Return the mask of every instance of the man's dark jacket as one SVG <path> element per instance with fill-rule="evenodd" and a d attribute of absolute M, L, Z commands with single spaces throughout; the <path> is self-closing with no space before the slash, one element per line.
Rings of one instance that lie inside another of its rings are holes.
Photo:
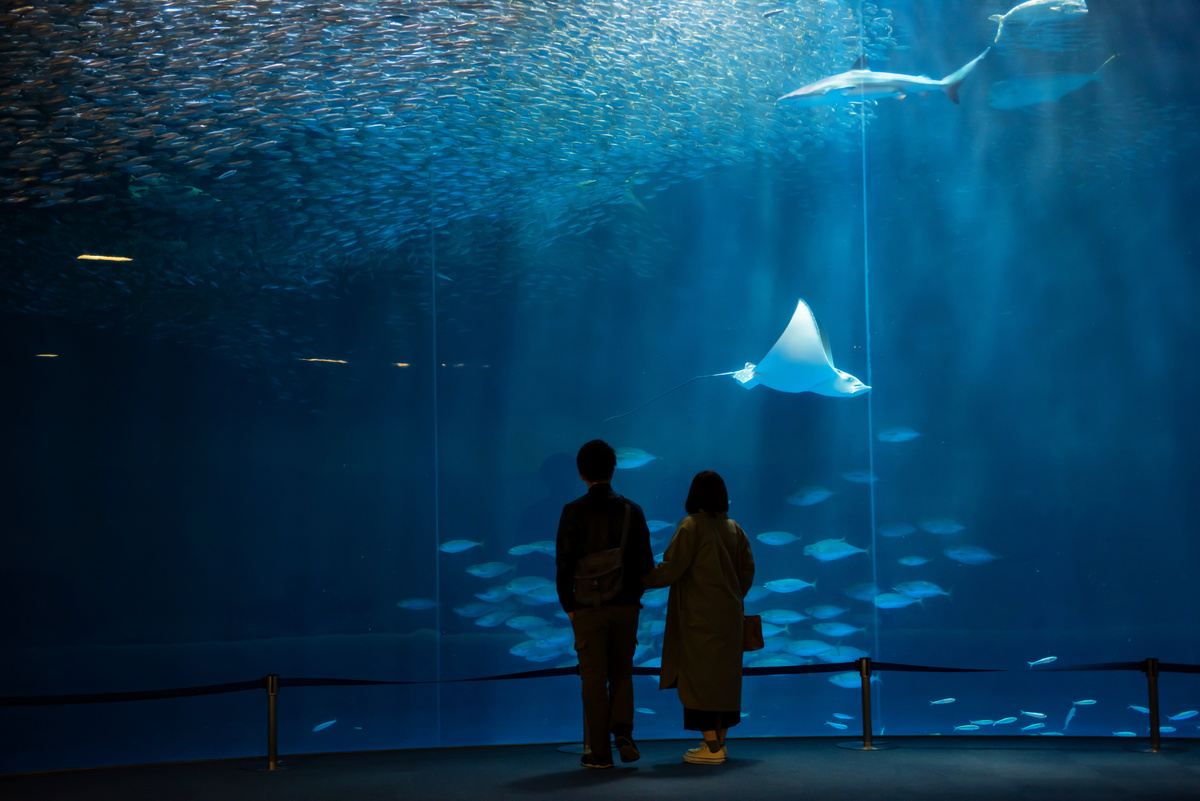
<path fill-rule="evenodd" d="M 559 523 L 556 544 L 557 586 L 560 603 L 565 611 L 572 612 L 585 607 L 574 601 L 574 572 L 579 559 L 591 552 L 620 547 L 626 504 L 631 506 L 628 534 L 623 555 L 622 588 L 616 596 L 602 605 L 630 606 L 641 608 L 640 599 L 643 593 L 642 578 L 654 565 L 647 524 L 642 507 L 613 492 L 609 483 L 599 483 L 590 487 L 587 494 L 565 505 Z M 588 542 L 589 532 L 602 531 L 599 541 Z M 592 520 L 598 517 L 604 519 L 605 525 L 593 528 Z"/>

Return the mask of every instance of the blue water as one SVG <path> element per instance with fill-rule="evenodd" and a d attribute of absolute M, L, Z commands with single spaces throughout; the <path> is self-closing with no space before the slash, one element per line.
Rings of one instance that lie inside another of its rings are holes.
<path fill-rule="evenodd" d="M 848 132 L 798 160 L 739 154 L 633 203 L 606 208 L 598 224 L 540 248 L 515 240 L 468 251 L 436 210 L 364 274 L 282 307 L 215 287 L 168 325 L 165 306 L 87 306 L 89 288 L 59 284 L 27 263 L 6 282 L 33 287 L 2 312 L 3 439 L 0 696 L 163 689 L 283 675 L 433 682 L 571 664 L 569 644 L 535 662 L 509 652 L 530 637 L 504 624 L 484 628 L 454 609 L 520 577 L 554 578 L 552 556 L 509 549 L 553 538 L 561 505 L 585 491 L 572 462 L 579 444 L 596 437 L 658 457 L 612 482 L 654 520 L 679 521 L 691 476 L 714 468 L 729 485 L 732 515 L 753 539 L 758 584 L 793 577 L 818 586 L 750 602 L 749 611 L 840 605 L 855 634 L 824 638 L 799 620 L 755 660 L 787 653 L 779 643 L 815 638 L 864 650 L 876 661 L 1003 670 L 977 674 L 882 673 L 875 690 L 875 733 L 944 736 L 973 720 L 1019 719 L 969 733 L 1094 735 L 1147 734 L 1145 679 L 1137 672 L 1051 673 L 1045 667 L 1145 659 L 1200 664 L 1193 590 L 1197 566 L 1197 335 L 1196 127 L 1200 98 L 1190 59 L 1200 19 L 1185 2 L 1093 2 L 1084 40 L 1060 37 L 1064 50 L 997 46 L 963 87 L 960 106 L 938 96 L 881 100 L 864 120 L 841 110 Z M 578 679 L 564 678 L 390 687 L 290 688 L 280 696 L 282 753 L 579 740 Z M 258 691 L 180 700 L 0 708 L 0 771 L 18 771 L 263 754 L 266 698 Z M 869 395 L 845 398 L 741 388 L 729 375 L 699 379 L 643 405 L 677 384 L 761 360 L 804 298 L 822 322 L 836 366 L 873 386 Z M 818 736 L 861 732 L 859 693 L 815 675 L 746 678 L 739 736 Z M 890 2 L 897 48 L 880 70 L 944 76 L 992 43 L 996 3 Z M 1090 70 L 1116 51 L 1104 77 L 1050 105 L 1003 111 L 987 107 L 989 83 L 1045 70 Z M 4 211 L 9 256 L 52 245 L 66 217 L 17 205 Z M 678 698 L 637 678 L 638 737 L 682 737 Z M 1191 675 L 1163 674 L 1163 723 L 1196 737 L 1198 718 L 1164 719 L 1200 707 L 1200 684 Z M 848 588 L 870 582 L 880 594 L 911 580 L 932 581 L 947 592 L 895 610 L 847 596 Z M 516 593 L 492 606 L 564 628 L 557 605 Z M 806 545 L 837 538 L 868 551 L 825 563 L 804 554 Z M 657 657 L 662 606 L 643 611 L 645 659 Z M 968 546 L 987 549 L 994 561 L 962 565 L 944 552 Z M 811 485 L 833 491 L 824 501 L 800 507 L 787 498 Z M 489 561 L 513 566 L 490 579 L 466 571 Z M 786 530 L 800 540 L 771 546 L 756 536 Z M 878 435 L 901 425 L 920 435 L 898 443 Z M 233 258 L 225 239 L 212 239 L 213 262 Z M 481 543 L 455 554 L 438 548 L 454 539 Z M 880 533 L 897 522 L 916 529 L 902 538 Z"/>

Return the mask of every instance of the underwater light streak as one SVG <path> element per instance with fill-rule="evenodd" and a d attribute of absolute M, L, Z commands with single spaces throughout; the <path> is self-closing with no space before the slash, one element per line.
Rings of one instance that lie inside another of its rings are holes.
<path fill-rule="evenodd" d="M 125 262 L 129 262 L 134 259 L 127 257 L 119 257 L 88 254 L 84 254 L 77 257 L 80 260 L 95 260 L 102 261 Z"/>
<path fill-rule="evenodd" d="M 300 358 L 299 361 L 314 362 L 319 362 L 343 364 L 348 364 L 347 360 L 316 358 Z"/>
<path fill-rule="evenodd" d="M 57 358 L 59 354 L 50 354 L 35 354 L 35 357 L 40 358 Z"/>

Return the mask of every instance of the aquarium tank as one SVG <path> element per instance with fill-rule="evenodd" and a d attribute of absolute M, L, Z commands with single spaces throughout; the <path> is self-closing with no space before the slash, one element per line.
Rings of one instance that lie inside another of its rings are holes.
<path fill-rule="evenodd" d="M 259 690 L 140 700 L 93 696 L 253 682 L 269 675 L 381 682 L 282 688 L 277 701 L 282 754 L 581 741 L 582 721 L 571 629 L 554 596 L 554 538 L 562 505 L 585 492 L 573 459 L 581 443 L 601 437 L 619 451 L 614 489 L 643 506 L 661 559 L 697 471 L 718 470 L 758 564 L 746 608 L 763 616 L 767 647 L 744 658 L 757 668 L 874 662 L 993 670 L 974 674 L 879 670 L 871 678 L 875 735 L 1147 736 L 1147 680 L 1139 671 L 1056 672 L 1054 668 L 1142 660 L 1200 663 L 1194 586 L 1200 562 L 1196 343 L 1200 337 L 1199 80 L 1194 67 L 1200 8 L 1188 0 L 347 0 L 48 0 L 0 8 L 0 353 L 2 422 L 0 772 L 264 755 L 267 694 Z M 851 665 L 840 672 L 747 675 L 737 737 L 861 734 L 860 680 Z M 637 738 L 683 738 L 680 701 L 646 674 L 635 677 Z M 1200 683 L 1193 674 L 1161 676 L 1164 736 L 1197 736 Z M 646 594 L 636 664 L 652 669 L 660 656 L 666 595 Z M 563 675 L 505 678 L 554 667 Z"/>

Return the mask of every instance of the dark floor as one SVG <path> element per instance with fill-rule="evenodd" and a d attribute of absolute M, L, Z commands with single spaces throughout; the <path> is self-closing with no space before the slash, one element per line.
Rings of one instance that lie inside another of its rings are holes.
<path fill-rule="evenodd" d="M 772 739 L 730 740 L 730 761 L 718 766 L 684 764 L 680 757 L 691 741 L 643 742 L 640 762 L 603 771 L 578 767 L 578 758 L 545 745 L 313 755 L 294 759 L 289 769 L 270 773 L 247 770 L 253 763 L 237 760 L 0 776 L 0 799 L 7 801 L 74 799 L 80 801 L 183 801 L 187 799 L 321 801 L 372 801 L 376 799 L 604 799 L 702 800 L 723 799 L 763 801 L 808 799 L 870 801 L 1026 799 L 1053 801 L 1138 799 L 1200 801 L 1200 740 L 1171 740 L 1168 745 L 1184 750 L 1154 754 L 1129 752 L 1130 741 L 1109 739 L 955 738 L 897 738 L 895 750 L 868 753 L 837 748 L 838 739 Z"/>

